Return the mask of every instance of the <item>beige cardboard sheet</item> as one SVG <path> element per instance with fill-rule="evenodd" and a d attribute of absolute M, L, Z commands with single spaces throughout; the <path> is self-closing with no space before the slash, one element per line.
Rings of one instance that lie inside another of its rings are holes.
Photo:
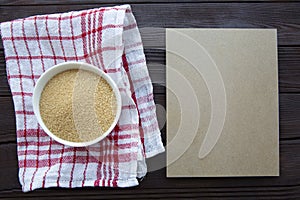
<path fill-rule="evenodd" d="M 279 171 L 278 88 L 277 45 L 276 29 L 166 29 L 167 63 L 167 177 L 207 177 L 230 176 L 279 176 Z"/>

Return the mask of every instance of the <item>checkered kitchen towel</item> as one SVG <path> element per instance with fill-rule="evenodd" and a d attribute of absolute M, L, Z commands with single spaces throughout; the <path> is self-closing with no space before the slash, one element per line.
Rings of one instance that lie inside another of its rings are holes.
<path fill-rule="evenodd" d="M 157 122 L 151 82 L 146 65 L 140 35 L 133 15 L 129 5 L 102 8 L 58 14 L 35 16 L 3 23 L 1 25 L 1 33 L 5 51 L 7 74 L 14 102 L 17 126 L 17 148 L 19 164 L 19 179 L 24 192 L 38 188 L 59 187 L 107 186 L 116 187 L 124 187 L 133 186 L 138 184 L 137 178 L 145 175 L 147 171 L 145 157 L 153 156 L 164 151 Z M 93 64 L 106 72 L 117 82 L 122 96 L 122 111 L 120 119 L 116 127 L 108 137 L 99 143 L 89 147 L 71 147 L 60 144 L 50 138 L 40 127 L 33 112 L 32 101 L 32 94 L 35 83 L 43 72 L 56 64 L 67 61 L 79 61 Z"/>

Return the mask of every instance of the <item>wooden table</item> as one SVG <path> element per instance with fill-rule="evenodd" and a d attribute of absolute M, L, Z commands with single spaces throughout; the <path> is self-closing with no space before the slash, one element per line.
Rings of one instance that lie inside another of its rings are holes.
<path fill-rule="evenodd" d="M 166 0 L 128 0 L 126 3 L 130 3 L 142 33 L 149 70 L 154 83 L 155 101 L 165 107 L 165 55 L 164 28 L 169 27 L 230 28 L 278 28 L 278 33 L 280 108 L 280 177 L 222 178 L 166 178 L 165 168 L 149 173 L 138 187 L 124 189 L 102 188 L 88 188 L 66 189 L 54 188 L 37 190 L 26 194 L 22 193 L 18 179 L 18 168 L 16 150 L 16 135 L 14 110 L 10 90 L 7 82 L 2 42 L 0 46 L 0 189 L 0 197 L 26 198 L 38 199 L 43 198 L 51 199 L 80 198 L 86 199 L 93 198 L 101 199 L 116 198 L 136 198 L 140 199 L 151 198 L 196 198 L 205 197 L 210 199 L 219 198 L 255 199 L 259 197 L 263 199 L 300 199 L 300 1 L 252 1 L 240 2 L 235 0 L 223 1 L 196 0 L 192 2 L 188 0 L 180 0 L 175 3 L 170 3 Z M 0 0 L 0 22 L 40 14 L 53 13 L 115 5 L 125 3 L 119 0 L 88 0 L 84 1 L 76 0 L 40 0 Z M 162 129 L 162 137 L 165 142 L 165 129 Z"/>

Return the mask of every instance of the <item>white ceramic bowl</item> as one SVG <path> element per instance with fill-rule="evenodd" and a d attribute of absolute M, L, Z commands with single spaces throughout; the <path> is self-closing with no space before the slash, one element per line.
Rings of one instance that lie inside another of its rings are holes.
<path fill-rule="evenodd" d="M 116 125 L 119 119 L 121 111 L 121 96 L 118 88 L 115 82 L 105 73 L 101 70 L 94 66 L 93 65 L 81 62 L 66 62 L 59 64 L 52 67 L 43 73 L 36 83 L 33 93 L 33 108 L 35 115 L 37 118 L 38 122 L 46 133 L 52 138 L 58 142 L 70 146 L 77 147 L 81 147 L 91 145 L 96 143 L 100 141 L 106 137 L 113 129 Z M 44 88 L 50 79 L 56 75 L 62 72 L 71 69 L 77 69 L 86 70 L 94 73 L 99 75 L 105 79 L 109 84 L 112 88 L 115 94 L 117 102 L 117 110 L 115 118 L 109 129 L 99 137 L 91 141 L 85 142 L 73 142 L 62 139 L 53 134 L 46 126 L 43 121 L 40 114 L 40 107 L 39 109 L 40 98 Z"/>

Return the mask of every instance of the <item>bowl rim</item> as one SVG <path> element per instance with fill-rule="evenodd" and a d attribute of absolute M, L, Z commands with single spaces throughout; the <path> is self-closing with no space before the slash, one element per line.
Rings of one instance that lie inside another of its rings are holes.
<path fill-rule="evenodd" d="M 87 146 L 92 145 L 102 140 L 111 133 L 111 132 L 116 126 L 121 114 L 121 105 L 122 107 L 121 95 L 118 87 L 114 80 L 110 76 L 100 69 L 95 66 L 88 63 L 82 62 L 68 61 L 55 65 L 47 70 L 40 76 L 35 85 L 32 98 L 33 110 L 38 122 L 42 128 L 51 138 L 60 143 L 66 145 L 74 147 L 83 147 Z M 115 94 L 117 102 L 117 111 L 113 122 L 107 131 L 100 136 L 90 141 L 84 142 L 72 142 L 61 138 L 52 133 L 47 127 L 44 123 L 40 114 L 40 108 L 39 106 L 40 102 L 40 98 L 44 88 L 51 79 L 56 75 L 63 72 L 72 69 L 77 69 L 86 70 L 95 73 L 100 76 L 106 80 L 113 90 Z"/>

